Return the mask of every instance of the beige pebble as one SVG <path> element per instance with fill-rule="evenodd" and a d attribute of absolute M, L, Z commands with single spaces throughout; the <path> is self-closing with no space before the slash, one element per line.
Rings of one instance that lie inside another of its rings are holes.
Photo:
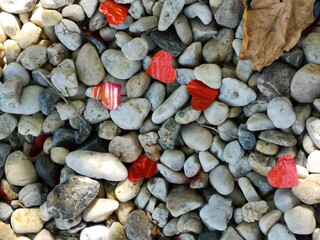
<path fill-rule="evenodd" d="M 38 208 L 21 208 L 14 211 L 11 217 L 11 225 L 15 233 L 21 234 L 30 233 L 37 233 L 42 229 L 44 222 L 41 220 L 40 215 L 40 209 Z"/>
<path fill-rule="evenodd" d="M 65 161 L 67 154 L 68 156 L 69 151 L 68 149 L 61 147 L 52 147 L 50 151 L 50 156 L 53 162 L 54 162 L 58 164 L 63 165 L 67 162 Z"/>

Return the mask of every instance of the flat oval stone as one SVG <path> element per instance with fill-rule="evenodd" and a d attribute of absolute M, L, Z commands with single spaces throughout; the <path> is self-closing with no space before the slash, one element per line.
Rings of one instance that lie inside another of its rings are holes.
<path fill-rule="evenodd" d="M 141 61 L 134 61 L 127 59 L 124 55 L 120 50 L 108 49 L 101 55 L 101 60 L 105 68 L 113 77 L 121 79 L 128 79 L 134 76 L 140 69 L 142 65 L 141 66 Z"/>
<path fill-rule="evenodd" d="M 210 131 L 205 128 L 193 123 L 182 126 L 181 133 L 182 138 L 186 145 L 196 150 L 201 151 L 205 151 L 209 149 L 212 143 L 213 139 L 213 137 Z"/>
<path fill-rule="evenodd" d="M 81 39 L 80 29 L 77 24 L 70 20 L 66 19 L 62 19 L 54 28 L 55 32 L 56 35 L 63 45 L 69 49 L 69 50 L 74 51 L 78 49 L 81 45 L 82 42 Z"/>
<path fill-rule="evenodd" d="M 103 179 L 111 181 L 121 181 L 126 179 L 128 175 L 127 170 L 120 160 L 111 153 L 102 153 L 85 150 L 77 150 L 68 154 L 66 158 L 66 164 L 71 168 L 77 172 L 83 175 L 99 179 Z"/>
<path fill-rule="evenodd" d="M 100 222 L 106 220 L 119 206 L 119 205 L 118 201 L 110 199 L 102 198 L 98 198 L 94 200 L 93 200 L 87 208 L 83 211 L 82 216 L 83 214 L 83 219 L 87 222 Z"/>
<path fill-rule="evenodd" d="M 219 193 L 223 195 L 227 195 L 231 193 L 234 189 L 234 183 L 233 178 L 229 170 L 226 166 L 222 165 L 215 167 L 214 169 L 210 171 L 209 178 L 211 184 Z"/>
<path fill-rule="evenodd" d="M 296 139 L 293 135 L 276 130 L 265 130 L 267 131 L 262 131 L 259 135 L 259 139 L 263 140 L 270 143 L 276 144 L 280 146 L 288 147 L 293 146 L 297 144 L 297 140 Z"/>
<path fill-rule="evenodd" d="M 274 97 L 268 104 L 267 109 L 267 113 L 274 126 L 278 128 L 283 129 L 287 128 L 293 125 L 296 119 L 296 117 L 295 113 L 293 109 L 293 106 L 291 102 L 288 98 L 284 97 Z"/>
<path fill-rule="evenodd" d="M 132 99 L 120 104 L 120 105 L 117 109 L 113 110 L 110 111 L 110 116 L 116 125 L 123 129 L 128 130 L 134 130 L 139 129 L 143 121 L 144 121 L 148 114 L 151 108 L 151 104 L 150 103 L 147 99 L 143 98 L 134 98 L 136 99 Z"/>

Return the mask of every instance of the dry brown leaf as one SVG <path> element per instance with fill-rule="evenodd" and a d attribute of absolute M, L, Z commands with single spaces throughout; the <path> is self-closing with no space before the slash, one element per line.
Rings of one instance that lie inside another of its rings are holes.
<path fill-rule="evenodd" d="M 301 36 L 301 32 L 313 22 L 313 10 L 314 0 L 251 0 L 253 1 L 243 0 L 245 6 L 245 10 L 243 16 L 243 38 L 242 47 L 238 57 L 241 59 L 247 59 L 252 61 L 252 68 L 257 69 L 269 65 L 283 54 L 284 51 L 288 51 L 295 46 Z"/>

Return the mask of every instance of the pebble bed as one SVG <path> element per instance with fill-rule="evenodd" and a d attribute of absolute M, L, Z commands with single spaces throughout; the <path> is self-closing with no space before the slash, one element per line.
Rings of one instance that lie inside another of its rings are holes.
<path fill-rule="evenodd" d="M 241 46 L 243 5 L 241 0 L 114 0 L 129 7 L 129 14 L 124 23 L 119 25 L 108 24 L 104 15 L 97 10 L 101 1 L 95 0 L 0 0 L 0 145 L 0 240 L 49 240 L 53 239 L 110 240 L 138 240 L 159 239 L 194 240 L 261 240 L 320 239 L 320 98 L 320 29 L 315 27 L 306 32 L 295 47 L 269 66 L 255 72 L 250 67 L 250 61 L 237 59 Z M 276 166 L 277 159 L 285 154 L 296 158 L 299 185 L 293 188 L 276 189 L 269 184 L 266 177 L 270 169 Z M 177 76 L 174 82 L 165 84 L 155 80 L 145 73 L 154 54 L 161 50 L 171 53 Z M 221 92 L 216 101 L 203 111 L 194 110 L 190 104 L 191 98 L 185 86 L 194 78 Z M 102 82 L 119 83 L 122 87 L 121 105 L 115 110 L 106 110 L 99 101 L 92 98 L 92 87 Z M 134 182 L 128 180 L 128 168 L 142 153 L 158 163 L 155 177 Z M 28 154 L 36 137 L 42 134 L 48 135 L 43 147 L 43 152 L 33 158 Z M 85 127 L 75 110 L 89 123 Z M 58 95 L 58 90 L 65 99 Z"/>

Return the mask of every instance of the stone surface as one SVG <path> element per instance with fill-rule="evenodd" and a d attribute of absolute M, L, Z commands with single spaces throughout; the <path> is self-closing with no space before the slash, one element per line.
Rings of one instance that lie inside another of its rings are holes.
<path fill-rule="evenodd" d="M 55 33 L 58 38 L 64 46 L 73 51 L 77 50 L 81 45 L 81 39 L 80 30 L 78 26 L 72 21 L 67 19 L 63 19 L 54 27 Z"/>
<path fill-rule="evenodd" d="M 83 215 L 83 219 L 87 222 L 100 222 L 105 220 L 119 207 L 119 203 L 116 201 L 111 199 L 101 198 L 97 198 L 91 202 L 89 206 L 85 208 L 82 214 Z"/>
<path fill-rule="evenodd" d="M 141 210 L 135 210 L 129 214 L 128 219 L 125 223 L 124 226 L 127 237 L 131 240 L 136 239 L 143 239 L 150 240 L 152 239 L 151 234 L 151 230 L 153 226 L 152 222 L 149 220 L 145 212 Z"/>
<path fill-rule="evenodd" d="M 293 125 L 296 119 L 296 116 L 293 110 L 293 106 L 291 102 L 288 98 L 284 97 L 275 97 L 268 103 L 267 112 L 268 116 L 274 125 L 276 127 L 282 129 L 287 128 Z"/>
<path fill-rule="evenodd" d="M 299 178 L 298 181 L 298 186 L 292 189 L 292 193 L 299 199 L 303 202 L 307 204 L 315 204 L 320 202 L 319 194 L 320 192 L 320 188 L 318 182 L 320 178 L 320 174 L 311 174 L 304 178 Z"/>
<path fill-rule="evenodd" d="M 194 123 L 192 123 L 182 126 L 181 131 L 181 135 L 186 145 L 196 150 L 201 151 L 205 151 L 209 149 L 213 140 L 212 134 L 211 134 L 209 130 Z"/>
<path fill-rule="evenodd" d="M 269 207 L 268 206 L 267 202 L 263 201 L 258 201 L 254 202 L 249 202 L 245 204 L 242 208 L 243 218 L 245 222 L 252 222 L 260 220 L 263 216 L 268 210 Z"/>
<path fill-rule="evenodd" d="M 21 234 L 32 233 L 37 233 L 42 229 L 44 222 L 40 217 L 40 212 L 39 208 L 21 208 L 14 211 L 11 217 L 10 223 L 15 233 Z"/>
<path fill-rule="evenodd" d="M 231 193 L 234 189 L 234 183 L 233 178 L 229 170 L 226 166 L 222 165 L 219 165 L 212 170 L 210 171 L 209 178 L 211 184 L 218 192 L 219 193 L 223 195 L 227 195 Z"/>

